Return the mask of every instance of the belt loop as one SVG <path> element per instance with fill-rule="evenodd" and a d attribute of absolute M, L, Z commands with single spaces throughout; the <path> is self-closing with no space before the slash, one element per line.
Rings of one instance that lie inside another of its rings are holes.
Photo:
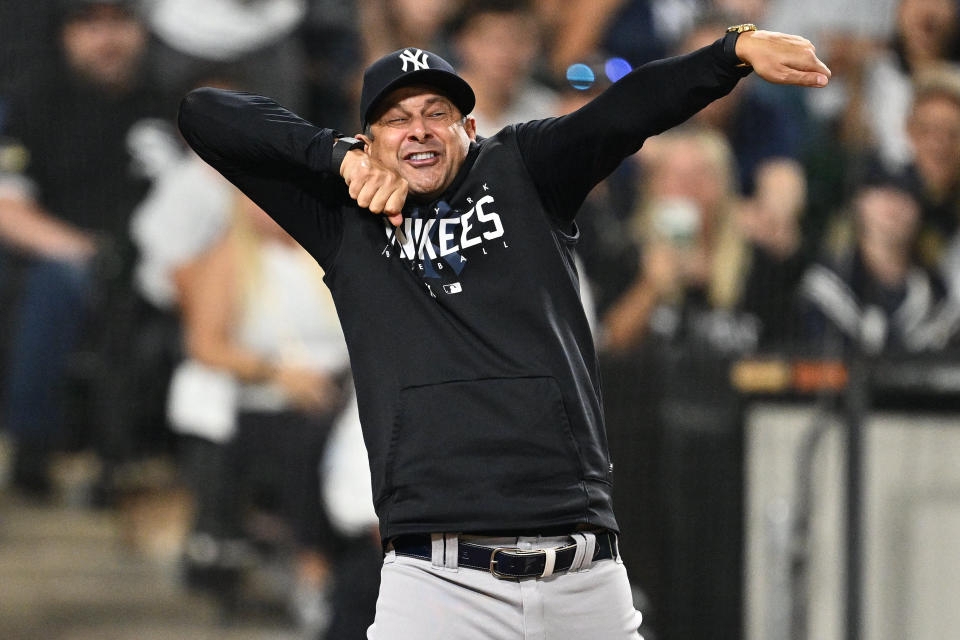
<path fill-rule="evenodd" d="M 446 545 L 445 534 L 438 534 L 431 534 L 431 562 L 433 568 L 443 568 L 445 565 L 445 547 Z"/>
<path fill-rule="evenodd" d="M 543 578 L 549 577 L 553 575 L 556 559 L 556 550 L 552 547 L 548 547 L 543 550 L 545 554 L 545 565 L 540 577 Z"/>
<path fill-rule="evenodd" d="M 458 571 L 458 567 L 459 551 L 458 547 L 459 537 L 457 534 L 445 534 L 446 546 L 445 556 L 443 565 L 445 569 L 453 571 Z"/>
<path fill-rule="evenodd" d="M 606 535 L 608 536 L 612 549 L 613 555 L 617 564 L 624 564 L 623 560 L 620 554 L 619 539 L 618 535 L 612 532 L 607 531 Z"/>
<path fill-rule="evenodd" d="M 592 565 L 594 556 L 596 551 L 596 535 L 592 532 L 583 532 L 582 535 L 583 539 L 584 551 L 582 562 L 578 569 L 581 571 L 589 571 Z"/>
<path fill-rule="evenodd" d="M 578 533 L 574 533 L 570 536 L 576 544 L 575 554 L 568 572 L 572 573 L 579 571 L 583 563 L 586 545 L 585 544 L 585 540 L 582 534 Z"/>

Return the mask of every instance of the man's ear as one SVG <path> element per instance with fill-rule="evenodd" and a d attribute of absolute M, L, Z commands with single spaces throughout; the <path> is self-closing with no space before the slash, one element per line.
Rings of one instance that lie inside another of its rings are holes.
<path fill-rule="evenodd" d="M 372 138 L 364 134 L 357 134 L 355 137 L 359 140 L 363 141 L 365 145 L 364 151 L 369 153 L 372 142 Z"/>
<path fill-rule="evenodd" d="M 471 141 L 475 141 L 476 137 L 476 122 L 474 118 L 470 116 L 466 116 L 464 122 L 463 126 L 466 133 Z"/>

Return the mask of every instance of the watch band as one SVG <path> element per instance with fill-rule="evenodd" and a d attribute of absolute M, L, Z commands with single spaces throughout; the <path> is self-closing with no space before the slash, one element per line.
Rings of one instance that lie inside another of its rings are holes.
<path fill-rule="evenodd" d="M 341 165 L 346 156 L 347 152 L 354 149 L 364 149 L 364 142 L 356 138 L 350 137 L 341 137 L 332 145 L 331 158 L 331 168 L 335 171 L 339 171 Z"/>
<path fill-rule="evenodd" d="M 724 50 L 734 59 L 738 59 L 736 55 L 735 48 L 736 42 L 740 34 L 749 31 L 757 31 L 758 27 L 752 23 L 745 23 L 731 26 L 726 29 L 726 36 L 724 39 Z M 750 64 L 746 62 L 742 62 L 735 64 L 736 68 L 751 68 Z"/>

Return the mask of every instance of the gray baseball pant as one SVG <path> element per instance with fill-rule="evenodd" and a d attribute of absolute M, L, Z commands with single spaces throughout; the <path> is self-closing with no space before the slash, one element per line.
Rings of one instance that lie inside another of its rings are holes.
<path fill-rule="evenodd" d="M 368 640 L 643 640 L 638 631 L 642 615 L 633 608 L 631 592 L 625 569 L 620 558 L 591 562 L 595 541 L 594 534 L 583 532 L 572 536 L 501 538 L 433 534 L 433 561 L 397 555 L 389 546 L 384 562 L 374 624 L 367 631 Z M 525 550 L 552 548 L 568 545 L 573 538 L 578 544 L 577 556 L 570 571 L 544 578 L 500 579 L 486 571 L 457 567 L 458 539 L 491 547 L 514 547 Z"/>

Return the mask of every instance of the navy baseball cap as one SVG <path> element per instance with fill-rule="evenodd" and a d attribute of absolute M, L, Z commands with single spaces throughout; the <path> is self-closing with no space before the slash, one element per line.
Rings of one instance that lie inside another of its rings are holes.
<path fill-rule="evenodd" d="M 469 84 L 460 77 L 449 63 L 434 53 L 411 47 L 402 49 L 386 55 L 371 64 L 364 73 L 360 105 L 362 127 L 366 128 L 383 98 L 395 89 L 412 85 L 424 85 L 436 88 L 441 93 L 448 97 L 464 116 L 473 110 L 475 103 L 475 95 Z"/>

